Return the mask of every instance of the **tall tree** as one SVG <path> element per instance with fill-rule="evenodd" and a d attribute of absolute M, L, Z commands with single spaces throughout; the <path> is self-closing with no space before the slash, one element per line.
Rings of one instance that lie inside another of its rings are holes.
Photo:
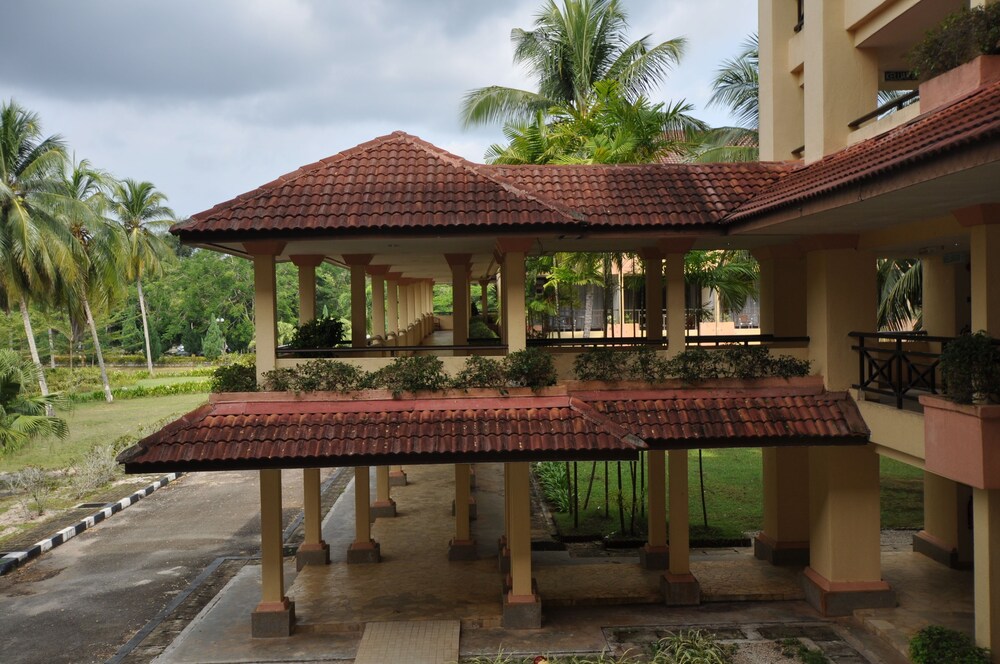
<path fill-rule="evenodd" d="M 142 281 L 147 275 L 158 275 L 162 273 L 162 261 L 171 254 L 169 246 L 159 233 L 175 220 L 174 212 L 166 205 L 167 197 L 156 189 L 152 183 L 125 179 L 114 187 L 111 199 L 111 207 L 124 230 L 126 243 L 125 258 L 126 277 L 136 283 L 143 327 L 148 372 L 153 373 L 148 321 Z"/>
<path fill-rule="evenodd" d="M 121 268 L 125 255 L 125 244 L 121 228 L 104 214 L 108 203 L 104 192 L 112 183 L 109 176 L 93 168 L 86 159 L 72 165 L 64 174 L 62 183 L 67 201 L 66 216 L 72 237 L 79 247 L 78 254 L 84 263 L 79 272 L 79 277 L 71 284 L 66 297 L 73 318 L 75 305 L 79 304 L 91 334 L 98 363 L 106 401 L 112 403 L 113 397 L 92 307 L 94 300 L 105 310 L 122 290 Z"/>
<path fill-rule="evenodd" d="M 724 61 L 718 70 L 712 84 L 713 92 L 708 105 L 728 108 L 737 122 L 732 126 L 711 129 L 704 134 L 701 142 L 694 151 L 696 160 L 703 162 L 750 162 L 759 160 L 758 112 L 759 106 L 759 51 L 758 36 L 752 33 L 741 45 L 741 51 L 733 58 Z"/>
<path fill-rule="evenodd" d="M 630 43 L 627 37 L 627 15 L 618 0 L 562 0 L 560 5 L 554 0 L 547 0 L 536 17 L 533 30 L 513 29 L 510 37 L 515 48 L 514 62 L 527 68 L 535 80 L 538 88 L 535 92 L 499 86 L 490 86 L 469 91 L 463 101 L 461 116 L 466 126 L 499 122 L 528 121 L 538 112 L 548 114 L 551 108 L 565 108 L 585 117 L 589 114 L 595 84 L 600 81 L 614 81 L 619 85 L 623 98 L 633 101 L 653 90 L 679 60 L 686 40 L 679 38 L 652 45 L 650 35 Z"/>
<path fill-rule="evenodd" d="M 43 138 L 38 117 L 11 100 L 0 106 L 0 305 L 7 309 L 15 303 L 19 306 L 33 364 L 38 368 L 37 377 L 42 396 L 48 395 L 48 389 L 38 352 L 29 314 L 29 300 L 50 298 L 56 279 L 72 280 L 76 275 L 77 262 L 67 228 L 57 213 L 58 204 L 64 199 L 59 191 L 58 180 L 66 159 L 63 141 L 58 135 Z"/>

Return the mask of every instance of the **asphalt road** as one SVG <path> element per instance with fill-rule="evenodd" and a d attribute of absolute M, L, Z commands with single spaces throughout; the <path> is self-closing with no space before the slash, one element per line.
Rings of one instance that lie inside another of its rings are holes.
<path fill-rule="evenodd" d="M 212 561 L 220 556 L 253 556 L 259 552 L 259 496 L 256 472 L 192 473 L 162 488 L 141 501 L 10 574 L 0 578 L 0 661 L 5 664 L 47 662 L 104 662 L 177 595 Z M 301 509 L 301 471 L 283 471 L 284 519 L 286 526 Z"/>

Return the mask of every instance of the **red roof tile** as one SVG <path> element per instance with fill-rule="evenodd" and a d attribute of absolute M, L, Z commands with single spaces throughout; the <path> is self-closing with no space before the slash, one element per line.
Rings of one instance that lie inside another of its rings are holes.
<path fill-rule="evenodd" d="M 753 447 L 789 444 L 801 445 L 864 444 L 869 440 L 869 432 L 853 400 L 845 393 L 778 388 L 721 390 L 684 388 L 679 389 L 607 390 L 578 391 L 575 395 L 642 439 L 653 449 L 686 449 L 696 447 Z"/>
<path fill-rule="evenodd" d="M 826 194 L 849 185 L 872 179 L 898 169 L 989 139 L 995 140 L 1000 133 L 1000 83 L 983 87 L 954 103 L 919 116 L 905 124 L 873 138 L 858 143 L 791 172 L 736 209 L 725 221 L 731 223 L 749 220 L 775 210 Z"/>
<path fill-rule="evenodd" d="M 330 393 L 313 393 L 289 400 L 288 395 L 263 393 L 248 395 L 216 395 L 210 404 L 193 411 L 119 455 L 128 473 L 155 470 L 208 470 L 283 467 L 373 465 L 392 463 L 443 463 L 451 461 L 530 460 L 571 457 L 594 458 L 635 458 L 643 443 L 581 401 L 567 395 L 547 396 L 440 397 L 423 399 L 361 400 Z"/>

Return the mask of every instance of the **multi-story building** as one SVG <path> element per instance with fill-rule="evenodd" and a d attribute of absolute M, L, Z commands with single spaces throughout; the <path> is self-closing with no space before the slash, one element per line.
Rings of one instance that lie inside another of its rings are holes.
<path fill-rule="evenodd" d="M 288 633 L 295 622 L 281 572 L 280 469 L 305 468 L 307 538 L 299 553 L 300 564 L 324 564 L 330 557 L 319 533 L 318 466 L 356 466 L 357 530 L 348 559 L 375 562 L 380 554 L 370 535 L 368 466 L 378 466 L 375 505 L 388 506 L 391 467 L 417 463 L 456 463 L 454 557 L 468 556 L 471 538 L 466 507 L 469 463 L 503 461 L 506 475 L 505 543 L 511 575 L 504 602 L 504 619 L 509 626 L 538 626 L 540 600 L 532 586 L 527 462 L 540 459 L 631 458 L 648 447 L 649 532 L 643 565 L 664 567 L 663 594 L 668 603 L 698 602 L 698 584 L 688 565 L 685 450 L 710 444 L 763 447 L 764 521 L 755 547 L 758 557 L 775 564 L 806 563 L 802 577 L 807 599 L 823 614 L 839 615 L 896 602 L 880 566 L 879 455 L 925 468 L 925 520 L 913 546 L 947 565 L 975 565 L 976 639 L 1000 651 L 1000 491 L 992 479 L 963 483 L 925 466 L 925 415 L 915 397 L 936 391 L 934 360 L 943 340 L 969 328 L 1000 336 L 1000 78 L 995 58 L 975 61 L 952 82 L 934 80 L 893 113 L 878 107 L 878 90 L 914 88 L 901 54 L 962 0 L 760 0 L 761 164 L 509 167 L 474 164 L 400 132 L 379 138 L 281 177 L 173 228 L 183 242 L 244 257 L 254 262 L 257 372 L 301 362 L 276 344 L 274 265 L 281 260 L 299 266 L 301 319 L 315 316 L 315 266 L 326 260 L 351 270 L 353 330 L 371 329 L 376 346 L 359 333 L 341 356 L 363 368 L 383 368 L 397 353 L 438 352 L 453 372 L 479 347 L 468 343 L 469 282 L 498 284 L 502 338 L 492 352 L 512 352 L 530 346 L 525 321 L 525 256 L 545 252 L 622 251 L 644 257 L 647 322 L 646 339 L 671 355 L 683 350 L 685 335 L 683 255 L 692 249 L 749 248 L 761 262 L 760 342 L 786 341 L 787 351 L 810 361 L 823 386 L 775 388 L 738 408 L 722 434 L 677 385 L 582 393 L 571 386 L 551 394 L 494 396 L 459 408 L 458 395 L 413 399 L 239 395 L 223 397 L 144 441 L 123 457 L 127 470 L 259 468 L 262 500 L 262 599 L 254 614 L 255 635 Z M 922 259 L 924 338 L 880 333 L 876 328 L 876 260 L 902 256 Z M 430 284 L 450 281 L 454 290 L 454 334 L 446 347 L 421 347 L 433 328 Z M 667 420 L 671 408 L 700 424 L 685 432 L 639 426 L 627 413 L 644 408 Z M 541 398 L 549 415 L 529 427 L 490 428 L 485 421 L 515 423 L 536 412 Z M 578 348 L 563 348 L 556 355 L 563 379 Z M 366 279 L 372 287 L 371 319 L 367 320 Z M 574 435 L 556 435 L 568 421 L 577 427 Z M 732 422 L 770 422 L 762 430 Z M 806 406 L 782 409 L 788 398 Z M 388 425 L 361 427 L 373 419 Z"/>

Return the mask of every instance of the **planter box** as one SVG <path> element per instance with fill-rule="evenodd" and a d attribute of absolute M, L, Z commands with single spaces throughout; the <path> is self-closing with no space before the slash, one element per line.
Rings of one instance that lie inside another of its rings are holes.
<path fill-rule="evenodd" d="M 946 478 L 980 489 L 1000 489 L 1000 405 L 970 405 L 958 404 L 942 397 L 922 395 L 919 399 L 924 408 L 925 452 L 925 470 Z"/>
<path fill-rule="evenodd" d="M 1000 80 L 1000 55 L 984 55 L 920 84 L 920 112 L 925 113 L 954 101 L 983 86 Z"/>

